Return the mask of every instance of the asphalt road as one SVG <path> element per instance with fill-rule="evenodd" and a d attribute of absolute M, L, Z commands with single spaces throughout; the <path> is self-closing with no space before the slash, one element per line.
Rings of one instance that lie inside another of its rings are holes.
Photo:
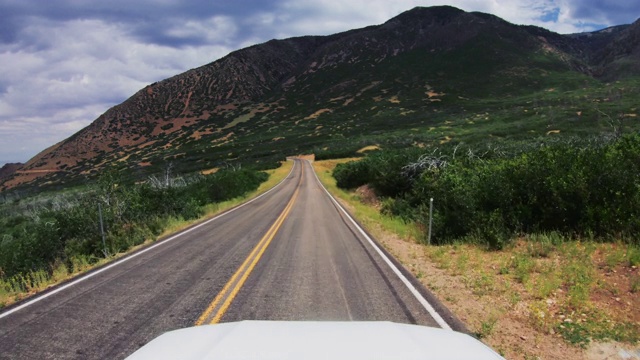
<path fill-rule="evenodd" d="M 33 303 L 7 309 L 0 313 L 0 359 L 122 359 L 165 331 L 202 324 L 253 319 L 262 320 L 382 320 L 462 329 L 461 325 L 403 270 L 393 270 L 394 260 L 389 260 L 338 207 L 321 186 L 308 162 L 296 160 L 292 173 L 277 188 L 254 201 L 134 255 L 115 265 L 90 274 L 90 278 L 44 294 Z"/>

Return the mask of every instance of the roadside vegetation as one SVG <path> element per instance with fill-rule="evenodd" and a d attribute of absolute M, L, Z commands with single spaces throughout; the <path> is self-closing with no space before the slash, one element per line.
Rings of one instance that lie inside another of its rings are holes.
<path fill-rule="evenodd" d="M 602 241 L 623 240 L 638 246 L 640 240 L 634 236 L 640 232 L 640 179 L 636 176 L 640 171 L 640 135 L 630 135 L 615 139 L 591 139 L 532 145 L 527 148 L 496 148 L 482 149 L 459 146 L 433 150 L 415 149 L 374 152 L 361 161 L 339 164 L 333 172 L 339 187 L 352 189 L 366 184 L 372 188 L 376 195 L 383 198 L 382 212 L 417 224 L 427 230 L 430 198 L 434 198 L 433 227 L 433 243 L 444 244 L 454 241 L 475 242 L 493 249 L 501 249 L 519 234 L 558 232 L 570 237 L 596 239 Z"/>
<path fill-rule="evenodd" d="M 315 163 L 316 170 L 324 184 L 340 198 L 384 246 L 466 323 L 474 333 L 509 358 L 585 358 L 585 352 L 612 341 L 635 345 L 640 339 L 640 246 L 636 213 L 640 210 L 640 180 L 637 176 L 640 162 L 640 135 L 628 135 L 620 137 L 577 139 L 498 148 L 442 145 L 437 149 L 418 148 L 372 152 L 362 159 L 331 160 Z M 429 198 L 434 198 L 432 245 L 427 245 Z"/>
<path fill-rule="evenodd" d="M 248 169 L 223 169 L 208 175 L 175 176 L 167 169 L 162 177 L 151 177 L 147 182 L 140 184 L 126 184 L 114 173 L 105 174 L 94 184 L 80 191 L 22 200 L 13 204 L 3 206 L 0 221 L 0 308 L 76 274 L 108 261 L 146 243 L 188 226 L 204 216 L 208 217 L 236 205 L 248 197 L 264 191 L 273 186 L 289 172 L 290 163 L 278 169 L 265 172 Z M 100 223 L 100 212 L 103 220 L 104 237 L 103 241 Z"/>

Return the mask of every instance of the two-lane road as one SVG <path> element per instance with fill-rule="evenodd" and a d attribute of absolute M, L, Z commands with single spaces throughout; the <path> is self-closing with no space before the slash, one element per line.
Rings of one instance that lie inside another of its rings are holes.
<path fill-rule="evenodd" d="M 425 299 L 428 295 L 410 276 L 392 267 L 392 262 L 375 246 L 326 193 L 308 162 L 296 160 L 291 174 L 276 188 L 258 199 L 157 244 L 54 292 L 50 292 L 23 307 L 6 309 L 0 316 L 0 359 L 116 359 L 125 357 L 165 331 L 201 324 L 253 319 L 268 320 L 381 320 L 437 326 L 444 324 L 440 316 L 448 320 L 450 315 L 437 315 Z"/>

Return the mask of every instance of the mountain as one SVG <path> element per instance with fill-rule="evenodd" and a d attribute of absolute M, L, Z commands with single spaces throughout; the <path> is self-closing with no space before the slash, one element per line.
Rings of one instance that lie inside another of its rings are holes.
<path fill-rule="evenodd" d="M 0 169 L 0 181 L 5 178 L 7 178 L 16 172 L 24 164 L 18 163 L 5 163 Z"/>
<path fill-rule="evenodd" d="M 116 168 L 134 179 L 143 178 L 172 162 L 179 171 L 195 171 L 239 163 L 268 168 L 287 155 L 309 152 L 329 154 L 352 153 L 360 146 L 384 142 L 394 146 L 437 143 L 455 136 L 500 137 L 500 132 L 486 129 L 516 127 L 522 131 L 517 137 L 532 131 L 540 133 L 543 121 L 548 123 L 550 109 L 525 124 L 506 110 L 549 101 L 549 92 L 592 90 L 593 95 L 608 91 L 604 81 L 635 79 L 640 73 L 640 21 L 591 33 L 560 35 L 538 27 L 514 25 L 490 14 L 467 12 L 447 6 L 408 10 L 383 24 L 326 36 L 309 36 L 271 41 L 236 51 L 214 62 L 145 87 L 121 104 L 110 109 L 81 131 L 35 156 L 16 173 L 4 179 L 0 189 L 8 189 L 19 185 L 66 184 L 83 181 L 110 168 Z M 464 128 L 476 123 L 475 118 L 491 111 L 501 114 L 501 120 L 481 129 Z M 619 106 L 633 93 L 624 89 Z M 595 110 L 580 117 L 602 118 Z M 557 112 L 570 114 L 573 110 L 567 105 Z M 457 127 L 447 125 L 463 117 L 464 121 Z"/>

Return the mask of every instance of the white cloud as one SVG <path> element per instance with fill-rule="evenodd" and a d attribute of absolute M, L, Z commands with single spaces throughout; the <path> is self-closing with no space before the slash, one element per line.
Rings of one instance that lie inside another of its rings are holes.
<path fill-rule="evenodd" d="M 637 0 L 452 0 L 447 2 L 428 0 L 279 0 L 268 2 L 257 0 L 245 0 L 234 3 L 195 1 L 187 7 L 174 0 L 147 0 L 143 3 L 120 0 L 89 5 L 70 0 L 60 0 L 50 6 L 34 0 L 22 0 L 18 3 L 0 0 L 0 133 L 0 159 L 23 161 L 87 125 L 110 107 L 121 102 L 147 84 L 208 63 L 225 55 L 231 51 L 271 39 L 305 35 L 324 35 L 382 23 L 402 12 L 418 6 L 452 5 L 467 11 L 479 11 L 494 14 L 516 24 L 534 24 L 562 33 L 578 32 L 635 20 L 640 14 L 640 5 Z"/>
<path fill-rule="evenodd" d="M 0 136 L 3 145 L 0 151 L 0 158 L 15 157 L 17 148 L 20 154 L 14 161 L 25 161 L 45 148 L 71 135 L 90 123 L 110 107 L 122 101 L 149 83 L 169 77 L 188 69 L 202 65 L 223 56 L 233 49 L 226 45 L 188 46 L 181 49 L 153 44 L 143 43 L 129 35 L 126 27 L 97 20 L 74 20 L 58 23 L 35 21 L 24 29 L 23 44 L 0 45 L 0 83 L 8 84 L 4 93 L 0 93 Z M 214 25 L 205 34 L 210 37 L 220 37 L 233 29 L 229 22 L 213 19 L 205 22 L 202 26 Z M 196 25 L 192 25 L 190 29 L 195 32 Z"/>
<path fill-rule="evenodd" d="M 189 20 L 176 21 L 174 25 L 170 29 L 166 31 L 166 35 L 184 39 L 192 38 L 201 39 L 211 42 L 226 42 L 231 38 L 235 36 L 237 32 L 237 27 L 233 19 L 227 16 L 215 16 L 203 21 Z"/>

